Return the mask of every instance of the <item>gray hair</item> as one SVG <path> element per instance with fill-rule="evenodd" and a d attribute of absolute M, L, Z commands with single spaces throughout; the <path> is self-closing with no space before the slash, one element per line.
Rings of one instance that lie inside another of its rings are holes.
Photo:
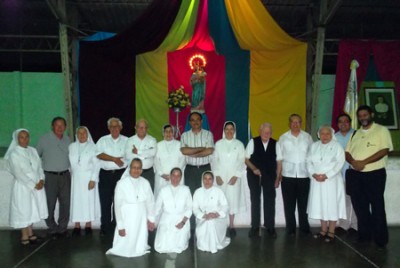
<path fill-rule="evenodd" d="M 108 119 L 107 124 L 108 128 L 110 127 L 111 123 L 111 122 L 116 121 L 122 129 L 123 125 L 122 122 L 119 118 L 113 117 L 112 117 Z"/>
<path fill-rule="evenodd" d="M 272 128 L 272 124 L 268 122 L 264 122 L 266 123 L 261 124 L 259 130 L 261 131 L 266 128 L 269 128 L 271 130 L 271 134 L 273 130 Z"/>
<path fill-rule="evenodd" d="M 138 127 L 139 123 L 143 122 L 146 126 L 146 128 L 150 128 L 149 127 L 147 120 L 146 120 L 142 118 L 143 119 L 139 119 L 136 121 L 135 128 Z"/>

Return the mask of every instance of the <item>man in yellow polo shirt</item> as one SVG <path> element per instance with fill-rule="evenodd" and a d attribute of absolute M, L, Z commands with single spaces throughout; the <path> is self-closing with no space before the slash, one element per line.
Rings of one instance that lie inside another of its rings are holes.
<path fill-rule="evenodd" d="M 369 106 L 363 105 L 358 108 L 357 113 L 358 120 L 361 126 L 350 139 L 346 147 L 346 160 L 350 163 L 351 167 L 346 173 L 346 177 L 349 181 L 346 187 L 349 187 L 352 203 L 358 219 L 358 242 L 369 242 L 373 237 L 378 249 L 385 249 L 388 239 L 388 232 L 385 209 L 384 197 L 384 193 L 386 181 L 386 171 L 385 167 L 388 153 L 393 150 L 393 146 L 390 134 L 387 128 L 373 122 L 373 114 L 372 110 Z"/>

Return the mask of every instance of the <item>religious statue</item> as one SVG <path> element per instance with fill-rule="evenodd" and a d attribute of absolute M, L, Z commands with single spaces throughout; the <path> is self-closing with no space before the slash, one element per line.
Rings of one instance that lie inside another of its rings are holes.
<path fill-rule="evenodd" d="M 206 73 L 203 66 L 200 66 L 198 62 L 196 62 L 194 67 L 194 71 L 191 77 L 190 82 L 190 83 L 192 87 L 192 106 L 191 111 L 195 111 L 199 112 L 204 113 L 204 102 L 206 90 L 206 78 L 205 80 Z"/>

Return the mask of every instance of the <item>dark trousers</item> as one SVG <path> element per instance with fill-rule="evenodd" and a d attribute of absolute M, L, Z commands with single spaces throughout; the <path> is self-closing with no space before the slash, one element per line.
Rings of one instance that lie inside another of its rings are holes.
<path fill-rule="evenodd" d="M 357 216 L 358 222 L 358 232 L 360 240 L 370 240 L 372 237 L 377 245 L 383 246 L 387 244 L 389 239 L 386 217 L 384 195 L 386 180 L 386 170 L 383 168 L 378 170 L 367 172 L 361 172 L 351 169 L 347 171 L 346 178 L 349 182 L 352 188 L 351 191 L 351 198 L 354 210 Z"/>
<path fill-rule="evenodd" d="M 61 233 L 67 230 L 70 214 L 70 207 L 71 185 L 71 176 L 69 171 L 61 175 L 59 175 L 48 172 L 45 171 L 45 189 L 47 201 L 48 211 L 48 217 L 46 220 L 46 224 L 49 228 L 49 232 L 53 234 L 56 233 Z M 59 217 L 57 223 L 55 220 L 54 213 L 56 205 L 57 199 L 59 202 Z"/>
<path fill-rule="evenodd" d="M 295 232 L 296 226 L 295 210 L 297 204 L 299 223 L 299 230 L 306 233 L 310 232 L 310 226 L 308 220 L 307 208 L 309 191 L 310 187 L 310 178 L 299 178 L 283 177 L 281 185 L 282 189 L 282 194 L 284 206 L 284 211 L 286 223 L 286 230 L 290 233 Z"/>
<path fill-rule="evenodd" d="M 143 171 L 141 175 L 141 176 L 145 178 L 149 181 L 151 188 L 154 194 L 154 187 L 155 175 L 153 167 L 150 168 L 145 170 L 143 170 Z"/>
<path fill-rule="evenodd" d="M 259 228 L 260 224 L 261 202 L 261 188 L 263 193 L 263 202 L 264 222 L 264 226 L 268 229 L 275 229 L 275 205 L 276 191 L 274 183 L 275 178 L 264 176 L 262 177 L 262 181 L 260 181 L 260 177 L 255 175 L 252 171 L 247 171 L 247 177 L 248 185 L 250 190 L 251 208 L 251 228 Z"/>
<path fill-rule="evenodd" d="M 189 187 L 192 197 L 196 189 L 200 188 L 202 184 L 202 173 L 206 171 L 210 171 L 211 169 L 210 163 L 202 166 L 198 166 L 186 165 L 184 173 L 185 183 L 188 187 Z M 191 229 L 194 230 L 195 228 L 195 217 L 193 214 L 190 219 Z"/>
<path fill-rule="evenodd" d="M 112 206 L 114 198 L 114 193 L 115 187 L 125 170 L 126 169 L 122 169 L 109 171 L 101 169 L 99 176 L 99 196 L 101 208 L 101 230 L 105 231 L 112 232 L 115 226 L 115 217 L 114 210 Z M 113 215 L 113 217 L 110 216 Z"/>
<path fill-rule="evenodd" d="M 186 165 L 184 173 L 185 183 L 189 188 L 191 192 L 192 197 L 196 189 L 200 188 L 202 184 L 202 173 L 206 171 L 211 171 L 211 167 L 210 164 L 207 164 L 202 166 L 198 166 Z"/>

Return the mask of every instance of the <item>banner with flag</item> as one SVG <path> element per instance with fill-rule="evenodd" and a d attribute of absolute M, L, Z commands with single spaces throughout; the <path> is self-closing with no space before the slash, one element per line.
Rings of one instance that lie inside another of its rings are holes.
<path fill-rule="evenodd" d="M 357 130 L 358 126 L 358 122 L 356 112 L 358 105 L 358 88 L 356 70 L 359 66 L 359 64 L 357 60 L 352 60 L 350 66 L 350 70 L 351 70 L 349 79 L 348 84 L 346 96 L 344 106 L 344 112 L 348 114 L 352 119 L 352 128 Z"/>

